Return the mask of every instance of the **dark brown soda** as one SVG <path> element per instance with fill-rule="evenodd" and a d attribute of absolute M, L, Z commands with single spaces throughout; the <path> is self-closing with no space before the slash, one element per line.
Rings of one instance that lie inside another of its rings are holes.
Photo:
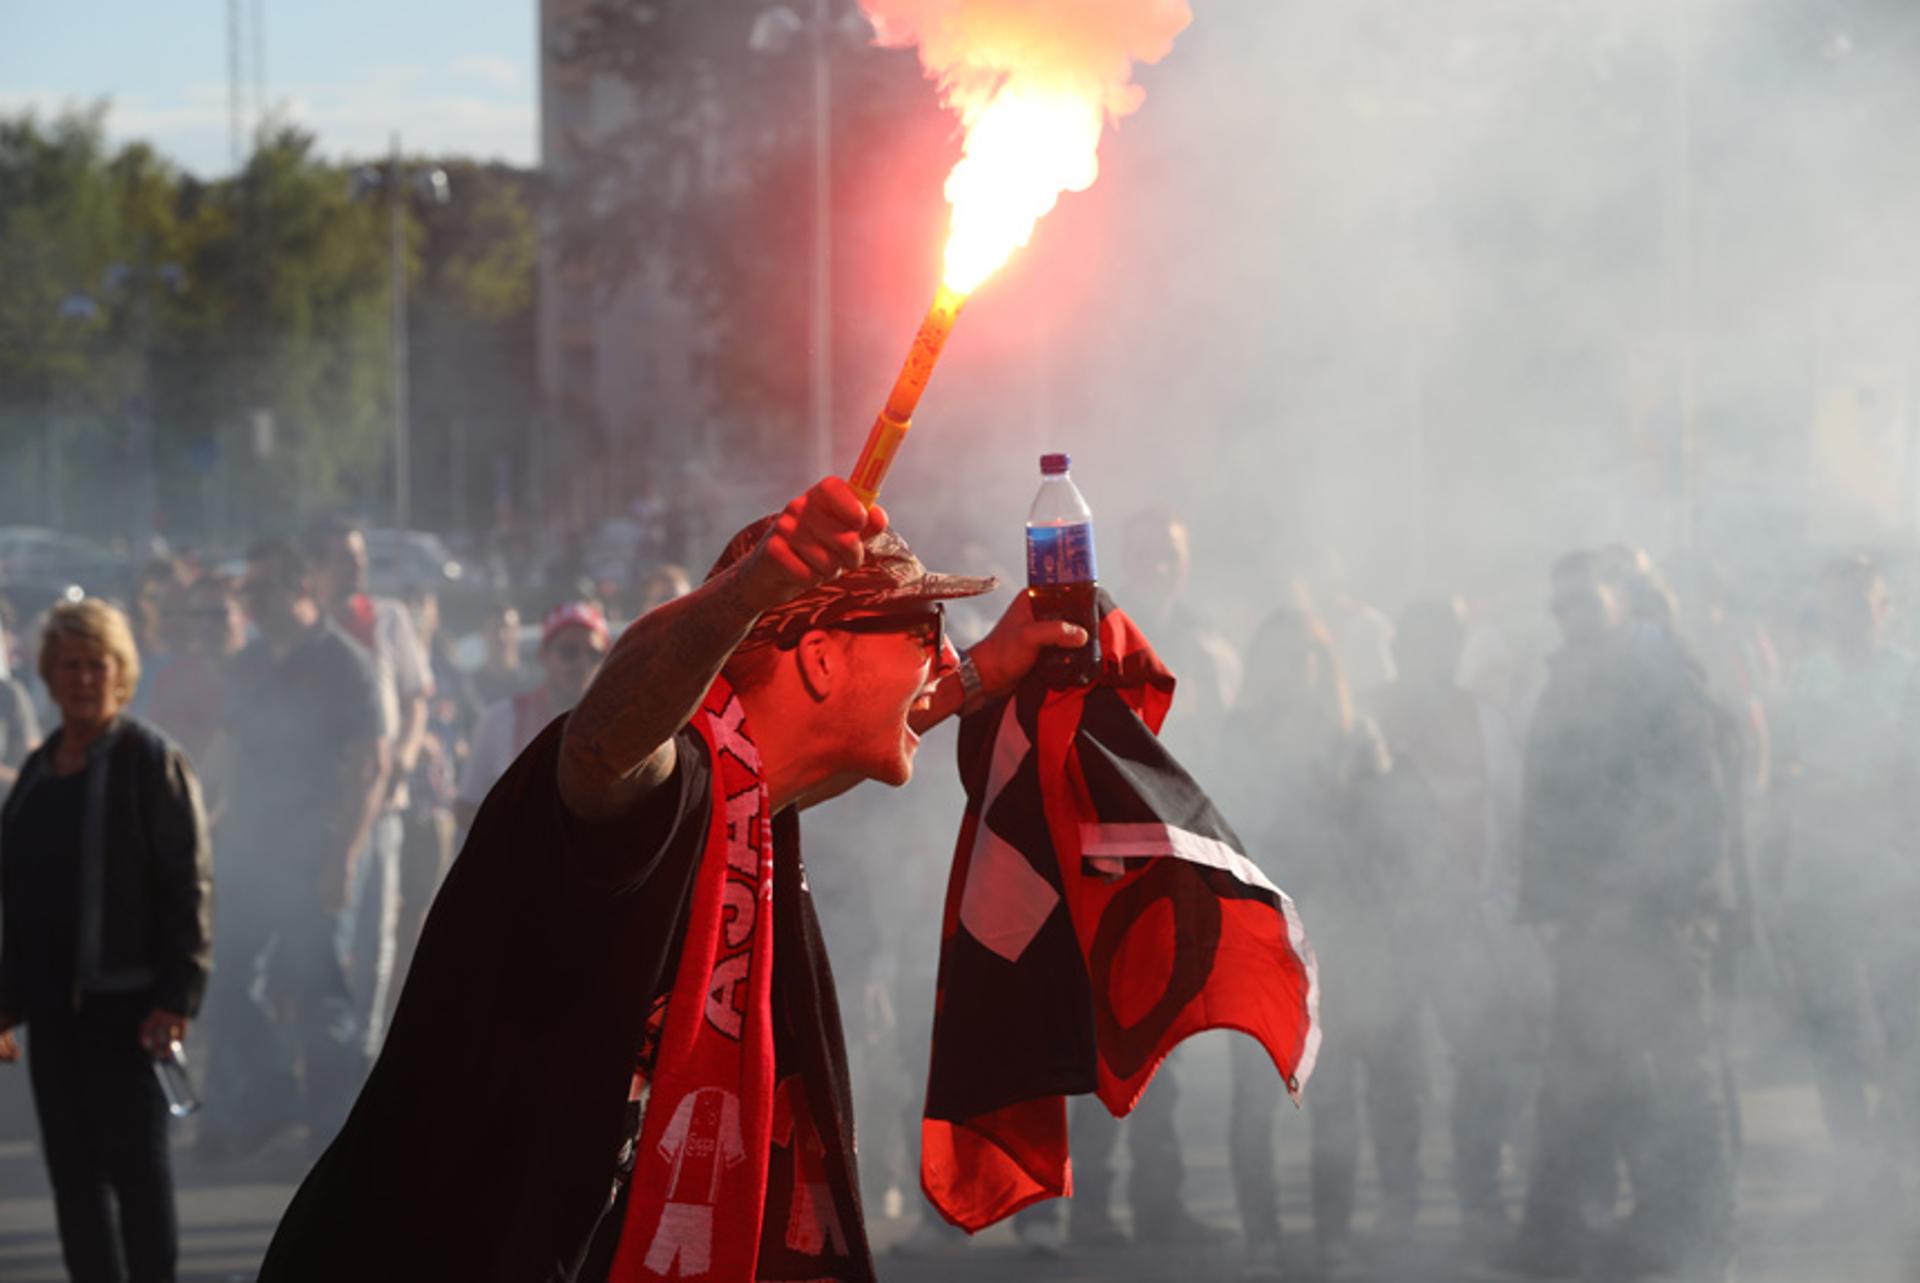
<path fill-rule="evenodd" d="M 1097 596 L 1099 586 L 1094 582 L 1077 582 L 1062 585 L 1030 586 L 1026 589 L 1034 617 L 1043 620 L 1064 620 L 1078 625 L 1086 631 L 1089 639 L 1085 646 L 1077 648 L 1047 648 L 1033 670 L 1051 687 L 1066 688 L 1091 685 L 1099 675 L 1100 661 Z"/>

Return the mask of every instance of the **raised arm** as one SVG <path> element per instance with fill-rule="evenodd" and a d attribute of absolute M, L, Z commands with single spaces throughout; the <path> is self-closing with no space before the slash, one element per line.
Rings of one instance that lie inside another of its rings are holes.
<path fill-rule="evenodd" d="M 885 528 L 885 512 L 862 505 L 842 479 L 829 477 L 789 504 L 749 556 L 687 595 L 656 608 L 632 624 L 619 639 L 566 724 L 560 751 L 558 784 L 562 800 L 575 815 L 590 821 L 609 819 L 627 810 L 672 775 L 675 764 L 673 737 L 690 721 L 709 687 L 761 614 L 864 562 L 863 540 Z"/>
<path fill-rule="evenodd" d="M 1049 648 L 1077 648 L 1088 641 L 1086 630 L 1067 621 L 1034 619 L 1028 594 L 1018 590 L 987 636 L 969 650 L 980 680 L 982 701 L 1011 691 Z M 965 705 L 964 684 L 958 672 L 950 672 L 938 682 L 925 708 L 913 712 L 908 721 L 915 734 L 922 734 L 948 717 L 973 710 Z"/>

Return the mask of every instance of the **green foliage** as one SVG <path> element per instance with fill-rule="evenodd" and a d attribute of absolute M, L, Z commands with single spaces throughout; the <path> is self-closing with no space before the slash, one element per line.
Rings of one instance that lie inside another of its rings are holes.
<path fill-rule="evenodd" d="M 349 168 L 317 157 L 313 136 L 289 128 L 264 138 L 242 171 L 212 184 L 181 174 L 142 143 L 111 151 L 103 139 L 101 107 L 54 118 L 0 118 L 0 469 L 0 523 L 48 520 L 103 534 L 124 534 L 129 472 L 140 467 L 135 426 L 148 406 L 160 509 L 171 529 L 192 536 L 234 539 L 339 504 L 382 510 L 388 497 L 393 390 L 389 210 L 381 188 L 357 194 Z M 403 211 L 408 276 L 417 292 L 409 334 L 430 356 L 443 336 L 514 335 L 522 355 L 491 352 L 493 405 L 516 415 L 530 395 L 534 227 L 525 176 L 468 165 L 454 167 L 464 198 L 445 210 Z M 416 442 L 440 421 L 434 397 L 452 378 L 414 387 Z M 511 446 L 512 430 L 483 435 L 496 450 Z M 518 402 L 498 383 L 522 379 Z"/>
<path fill-rule="evenodd" d="M 108 314 L 81 299 L 97 290 L 131 234 L 100 138 L 100 107 L 42 126 L 32 117 L 0 122 L 0 404 L 11 408 L 27 396 L 43 396 L 58 381 L 91 401 L 113 383 L 102 363 L 89 358 L 89 351 L 107 330 Z"/>

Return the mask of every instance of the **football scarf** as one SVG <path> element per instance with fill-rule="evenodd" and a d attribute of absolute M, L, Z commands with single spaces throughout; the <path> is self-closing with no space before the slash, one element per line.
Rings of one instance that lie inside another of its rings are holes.
<path fill-rule="evenodd" d="M 631 1176 L 626 1214 L 610 1277 L 615 1283 L 670 1278 L 702 1278 L 727 1283 L 779 1280 L 870 1282 L 874 1273 L 861 1222 L 837 1005 L 799 862 L 797 825 L 789 812 L 774 822 L 760 762 L 738 696 L 719 678 L 694 719 L 712 765 L 712 799 L 706 845 L 695 883 L 681 957 L 646 1075 L 646 1103 Z M 775 975 L 775 938 L 789 956 Z"/>
<path fill-rule="evenodd" d="M 1311 1071 L 1320 1042 L 1316 964 L 1291 900 L 1263 875 L 1207 797 L 1157 740 L 1175 684 L 1133 623 L 1102 596 L 1100 681 L 1087 689 L 1049 690 L 1033 681 L 963 719 L 958 753 L 968 801 L 948 888 L 922 1145 L 922 1189 L 944 1217 L 972 1233 L 1037 1200 L 1071 1194 L 1065 1096 L 1095 1091 L 1114 1115 L 1128 1114 L 1173 1046 L 1200 1030 L 1230 1027 L 1257 1038 L 1295 1094 Z"/>

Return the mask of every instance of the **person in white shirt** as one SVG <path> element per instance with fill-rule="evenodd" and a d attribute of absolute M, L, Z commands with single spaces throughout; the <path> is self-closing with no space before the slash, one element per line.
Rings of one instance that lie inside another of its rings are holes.
<path fill-rule="evenodd" d="M 544 619 L 538 658 L 546 679 L 540 686 L 494 703 L 485 711 L 475 729 L 470 752 L 460 778 L 455 806 L 456 817 L 463 830 L 470 825 L 489 791 L 517 757 L 547 724 L 577 703 L 598 670 L 609 644 L 608 626 L 600 608 L 586 602 L 572 602 L 554 608 Z"/>
<path fill-rule="evenodd" d="M 311 528 L 307 542 L 322 607 L 333 623 L 368 654 L 376 672 L 386 729 L 388 768 L 382 784 L 382 809 L 354 865 L 347 907 L 341 918 L 337 945 L 351 977 L 368 1060 L 376 1056 L 384 1037 L 385 1019 L 398 958 L 404 816 L 409 804 L 408 784 L 424 744 L 430 700 L 435 694 L 430 660 L 415 632 L 406 606 L 395 598 L 371 596 L 369 589 L 370 560 L 364 529 L 349 519 L 333 518 Z"/>

